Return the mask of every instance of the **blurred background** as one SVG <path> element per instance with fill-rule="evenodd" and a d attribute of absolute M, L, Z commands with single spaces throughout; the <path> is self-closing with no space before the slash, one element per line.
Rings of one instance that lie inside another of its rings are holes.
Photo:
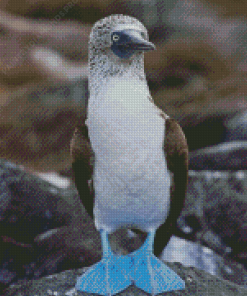
<path fill-rule="evenodd" d="M 217 144 L 240 137 L 239 132 L 231 134 L 233 126 L 227 123 L 233 116 L 246 110 L 246 81 L 247 63 L 246 59 L 247 33 L 246 17 L 247 5 L 244 1 L 198 1 L 188 0 L 178 1 L 148 0 L 114 1 L 110 0 L 102 1 L 58 0 L 51 3 L 44 0 L 27 1 L 1 0 L 0 6 L 0 156 L 23 165 L 31 170 L 43 172 L 52 171 L 59 172 L 70 168 L 69 149 L 69 142 L 76 123 L 85 116 L 85 107 L 88 98 L 87 85 L 87 47 L 88 37 L 92 24 L 99 19 L 113 13 L 122 13 L 136 17 L 143 22 L 148 29 L 151 41 L 157 45 L 157 50 L 146 54 L 145 64 L 148 81 L 154 100 L 166 113 L 178 120 L 184 129 L 188 140 L 190 151 Z"/>
<path fill-rule="evenodd" d="M 69 154 L 69 144 L 76 124 L 85 120 L 88 96 L 87 75 L 87 58 L 89 33 L 94 22 L 108 15 L 118 13 L 131 15 L 143 22 L 149 31 L 150 39 L 157 46 L 157 50 L 145 54 L 145 69 L 150 89 L 155 103 L 170 116 L 178 120 L 186 135 L 190 151 L 190 175 L 186 206 L 179 221 L 180 237 L 191 242 L 200 242 L 204 247 L 197 244 L 189 245 L 185 240 L 173 242 L 180 253 L 171 256 L 172 248 L 168 248 L 164 258 L 178 260 L 184 264 L 193 265 L 224 277 L 242 285 L 247 285 L 246 261 L 247 257 L 247 205 L 246 201 L 247 135 L 247 5 L 247 1 L 209 0 L 71 0 L 22 0 L 0 0 L 0 151 L 1 163 L 0 186 L 5 182 L 0 191 L 1 211 L 0 230 L 5 227 L 2 243 L 14 244 L 21 248 L 20 241 L 28 242 L 19 237 L 17 244 L 16 232 L 6 233 L 10 224 L 20 223 L 20 217 L 25 218 L 17 205 L 12 203 L 13 193 L 24 192 L 17 186 L 7 199 L 5 195 L 9 184 L 4 176 L 11 169 L 35 175 L 60 189 L 68 190 L 73 184 L 71 180 L 71 162 Z M 10 266 L 14 260 L 6 262 L 6 253 L 2 254 L 2 267 L 0 271 L 0 281 L 5 285 L 19 278 L 23 278 L 26 273 Z M 41 230 L 35 230 L 37 235 L 52 228 L 51 225 Z M 10 212 L 7 219 L 5 213 L 7 207 Z M 43 212 L 47 213 L 47 208 L 42 208 Z"/>

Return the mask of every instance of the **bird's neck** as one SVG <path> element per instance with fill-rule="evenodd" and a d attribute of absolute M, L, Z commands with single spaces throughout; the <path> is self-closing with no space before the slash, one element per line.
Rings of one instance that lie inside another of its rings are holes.
<path fill-rule="evenodd" d="M 143 83 L 146 83 L 146 79 L 144 71 L 144 58 L 143 53 L 140 53 L 127 60 L 118 58 L 118 57 L 112 54 L 100 55 L 93 55 L 93 58 L 90 58 L 89 63 L 89 82 L 90 98 L 91 96 L 95 97 L 100 91 L 110 80 L 115 79 L 119 79 L 129 77 L 132 79 L 136 79 Z"/>
<path fill-rule="evenodd" d="M 141 80 L 137 77 L 130 76 L 128 72 L 119 77 L 120 76 L 115 76 L 111 77 L 107 80 L 101 83 L 96 92 L 90 92 L 90 96 L 88 106 L 88 118 L 92 118 L 96 114 L 102 118 L 106 116 L 109 117 L 107 113 L 112 112 L 118 117 L 127 116 L 136 117 L 137 114 L 141 113 L 145 114 L 149 111 L 153 104 L 150 100 L 151 95 L 150 94 L 146 80 Z M 122 120 L 126 121 L 126 118 Z"/>

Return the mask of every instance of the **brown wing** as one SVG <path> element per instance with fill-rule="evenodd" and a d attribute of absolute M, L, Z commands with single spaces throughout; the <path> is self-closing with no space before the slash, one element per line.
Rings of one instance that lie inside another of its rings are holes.
<path fill-rule="evenodd" d="M 167 164 L 168 168 L 172 174 L 172 179 L 170 209 L 167 219 L 164 224 L 163 224 L 157 229 L 154 244 L 154 252 L 156 256 L 160 255 L 162 251 L 169 241 L 176 228 L 176 222 L 178 218 L 183 207 L 186 193 L 188 174 L 188 148 L 186 139 L 182 130 L 178 123 L 174 119 L 166 118 L 165 113 L 161 115 L 166 119 L 166 127 L 165 131 L 164 152 L 166 154 Z"/>
<path fill-rule="evenodd" d="M 94 155 L 90 142 L 88 135 L 88 130 L 85 124 L 82 126 L 78 126 L 75 130 L 71 142 L 70 148 L 72 160 L 72 167 L 74 174 L 74 178 L 75 184 L 79 194 L 81 200 L 85 208 L 89 215 L 93 218 L 93 212 L 94 198 L 92 180 L 93 169 Z M 91 186 L 89 186 L 89 182 L 91 182 Z"/>

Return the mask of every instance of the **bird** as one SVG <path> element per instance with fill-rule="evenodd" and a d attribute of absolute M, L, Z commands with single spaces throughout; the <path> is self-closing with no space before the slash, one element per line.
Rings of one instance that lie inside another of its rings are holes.
<path fill-rule="evenodd" d="M 149 41 L 147 29 L 138 19 L 127 15 L 115 14 L 101 19 L 94 24 L 91 31 L 89 41 L 89 96 L 86 120 L 76 127 L 71 142 L 72 167 L 74 174 L 74 180 L 81 200 L 86 210 L 94 219 L 95 226 L 100 233 L 103 252 L 102 260 L 92 266 L 78 278 L 75 286 L 77 290 L 102 295 L 113 295 L 133 284 L 144 291 L 153 295 L 166 291 L 181 290 L 185 288 L 185 282 L 177 274 L 158 258 L 154 254 L 156 239 L 156 249 L 159 253 L 163 245 L 168 243 L 184 204 L 188 175 L 188 148 L 185 136 L 180 126 L 175 119 L 171 118 L 155 105 L 150 93 L 144 69 L 144 52 L 156 49 L 155 45 Z M 113 252 L 109 242 L 109 234 L 121 228 L 136 229 L 147 233 L 147 237 L 140 248 L 126 255 L 120 255 Z"/>

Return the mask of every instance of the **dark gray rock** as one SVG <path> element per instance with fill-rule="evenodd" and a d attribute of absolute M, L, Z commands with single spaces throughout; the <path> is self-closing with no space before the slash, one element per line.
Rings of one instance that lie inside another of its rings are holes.
<path fill-rule="evenodd" d="M 205 124 L 201 127 L 199 125 L 194 128 L 186 130 L 188 133 L 188 143 L 194 150 L 193 138 L 190 138 L 190 134 L 194 135 L 195 141 L 200 142 L 200 134 L 194 133 L 198 131 L 204 139 L 206 148 L 198 149 L 190 153 L 190 169 L 195 170 L 247 170 L 247 113 L 245 112 L 235 116 L 230 119 L 225 118 L 225 120 L 217 121 L 211 119 L 211 125 L 207 128 Z M 214 147 L 210 145 L 215 144 Z M 218 134 L 217 138 L 214 137 Z"/>
<path fill-rule="evenodd" d="M 1 233 L 0 242 L 0 286 L 2 290 L 18 280 L 32 280 L 63 271 L 91 265 L 98 261 L 101 257 L 100 237 L 94 226 L 92 219 L 88 217 L 80 203 L 77 193 L 73 185 L 64 190 L 27 173 L 19 167 L 7 161 L 0 160 L 0 229 Z M 226 261 L 222 263 L 222 269 L 226 268 L 235 270 L 234 274 L 224 276 L 236 283 L 242 284 L 246 283 L 246 251 L 247 247 L 246 232 L 246 202 L 244 197 L 247 186 L 247 179 L 245 173 L 240 171 L 235 173 L 207 171 L 201 172 L 190 171 L 189 184 L 185 206 L 178 222 L 178 231 L 177 235 L 203 244 L 226 258 L 235 260 L 239 263 L 228 266 Z M 124 229 L 110 236 L 113 249 L 118 252 L 127 253 L 139 248 L 145 237 L 134 234 L 130 237 Z M 183 254 L 179 250 L 180 254 L 174 257 L 176 261 L 182 256 L 190 257 L 188 262 L 193 262 L 196 257 L 201 256 L 199 251 Z M 204 268 L 209 271 L 211 267 L 202 264 L 199 268 Z M 179 249 L 176 242 L 172 249 Z"/>
<path fill-rule="evenodd" d="M 200 172 L 194 171 L 190 171 L 188 187 L 185 205 L 178 222 L 180 228 L 190 239 L 198 240 L 203 244 L 208 246 L 216 252 L 229 258 L 233 258 L 247 267 L 247 258 L 246 254 L 247 246 L 246 234 L 247 214 L 247 203 L 246 199 L 247 181 L 247 177 L 244 171 L 233 172 L 219 171 L 204 171 Z M 186 232 L 186 226 L 190 226 L 188 234 Z"/>
<path fill-rule="evenodd" d="M 247 139 L 247 112 L 245 112 L 235 116 L 225 123 L 226 127 L 226 141 L 234 141 L 239 140 L 246 141 Z"/>
<path fill-rule="evenodd" d="M 247 170 L 247 141 L 230 141 L 232 142 L 227 142 L 197 150 L 190 153 L 189 158 L 190 162 L 189 167 L 193 170 Z"/>
<path fill-rule="evenodd" d="M 202 243 L 199 243 L 199 240 L 195 241 L 188 240 L 173 236 L 164 250 L 161 259 L 167 262 L 178 262 L 187 267 L 194 267 L 200 270 L 210 273 L 210 274 L 232 282 L 233 283 L 243 286 L 247 289 L 247 271 L 243 264 L 241 264 L 231 259 L 227 255 L 227 250 L 223 249 L 216 253 L 213 248 L 217 249 L 220 244 L 220 238 L 216 234 L 209 230 L 203 235 L 203 239 Z M 205 246 L 205 242 L 210 243 L 211 248 Z"/>
<path fill-rule="evenodd" d="M 0 160 L 0 276 L 0 294 L 5 287 L 19 279 L 28 279 L 35 278 L 70 268 L 78 268 L 99 260 L 101 251 L 97 246 L 100 245 L 100 239 L 95 229 L 92 221 L 86 215 L 84 210 L 80 205 L 79 199 L 75 189 L 66 190 L 62 190 L 53 185 L 27 173 L 17 166 L 7 161 Z"/>
<path fill-rule="evenodd" d="M 186 283 L 186 289 L 182 291 L 175 291 L 161 294 L 161 295 L 180 296 L 186 295 L 195 296 L 207 295 L 214 296 L 224 295 L 225 296 L 234 296 L 247 295 L 247 289 L 231 283 L 211 275 L 201 270 L 194 268 L 184 267 L 178 263 L 169 263 L 165 263 L 176 272 Z M 5 296 L 37 296 L 35 295 L 44 296 L 49 296 L 53 295 L 60 296 L 69 296 L 90 295 L 89 293 L 77 292 L 74 288 L 77 276 L 80 276 L 86 269 L 81 270 L 72 270 L 68 271 L 48 277 L 43 278 L 39 280 L 26 282 L 20 282 L 12 286 L 6 291 Z M 132 285 L 118 295 L 147 295 L 143 291 Z"/>
<path fill-rule="evenodd" d="M 77 192 L 74 186 L 65 189 L 61 189 L 33 175 L 27 173 L 20 167 L 2 159 L 0 162 L 0 295 L 4 288 L 20 279 L 36 279 L 40 277 L 70 269 L 88 266 L 100 260 L 101 256 L 101 245 L 99 233 L 96 230 L 92 219 L 88 216 L 80 202 Z M 137 236 L 127 237 L 127 230 L 120 230 L 110 237 L 114 251 L 129 252 L 139 247 L 143 239 Z"/>

